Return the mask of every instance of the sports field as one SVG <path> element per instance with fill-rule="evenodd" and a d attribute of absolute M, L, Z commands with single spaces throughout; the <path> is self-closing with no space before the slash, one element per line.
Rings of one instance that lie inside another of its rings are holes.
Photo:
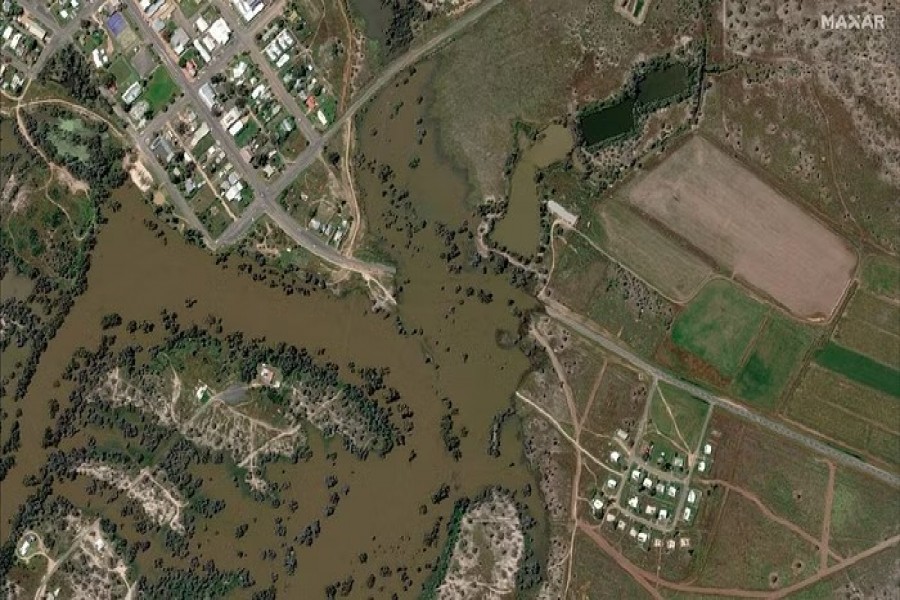
<path fill-rule="evenodd" d="M 846 291 L 857 262 L 856 255 L 843 240 L 736 161 L 702 138 L 695 137 L 682 146 L 646 176 L 630 187 L 627 195 L 632 204 L 707 255 L 723 268 L 775 300 L 797 316 L 819 320 L 830 317 Z"/>

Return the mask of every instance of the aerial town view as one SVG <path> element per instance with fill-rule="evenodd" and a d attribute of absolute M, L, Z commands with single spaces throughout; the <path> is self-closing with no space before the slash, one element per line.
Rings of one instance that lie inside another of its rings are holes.
<path fill-rule="evenodd" d="M 334 599 L 710 600 L 714 598 L 900 600 L 900 3 L 893 0 L 87 0 L 0 0 L 0 597 L 13 600 Z"/>

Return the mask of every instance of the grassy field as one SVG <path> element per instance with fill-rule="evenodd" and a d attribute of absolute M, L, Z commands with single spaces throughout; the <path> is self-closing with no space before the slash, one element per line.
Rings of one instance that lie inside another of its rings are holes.
<path fill-rule="evenodd" d="M 707 284 L 676 319 L 672 331 L 672 339 L 675 344 L 693 353 L 716 368 L 726 376 L 734 376 L 740 367 L 745 351 L 758 331 L 767 309 L 746 295 L 733 283 L 722 280 L 714 280 Z"/>
<path fill-rule="evenodd" d="M 882 255 L 868 255 L 863 259 L 862 272 L 862 283 L 864 287 L 873 293 L 893 298 L 900 298 L 900 263 L 897 259 Z"/>
<path fill-rule="evenodd" d="M 835 331 L 834 340 L 842 346 L 849 348 L 887 365 L 900 365 L 900 305 L 860 288 L 855 292 L 842 317 Z"/>
<path fill-rule="evenodd" d="M 900 464 L 900 432 L 897 425 L 896 412 L 897 400 L 890 396 L 860 385 L 814 364 L 808 369 L 787 402 L 784 411 L 787 416 L 813 429 L 834 440 L 837 445 L 844 445 L 858 452 L 863 452 L 892 464 Z"/>
<path fill-rule="evenodd" d="M 200 220 L 207 228 L 210 234 L 214 236 L 219 236 L 233 222 L 231 218 L 225 211 L 219 202 L 214 202 L 208 209 L 199 215 Z"/>
<path fill-rule="evenodd" d="M 112 73 L 116 80 L 116 85 L 121 93 L 125 91 L 130 85 L 139 79 L 138 74 L 124 57 L 120 55 L 113 60 L 107 68 Z"/>
<path fill-rule="evenodd" d="M 680 389 L 661 382 L 652 400 L 649 415 L 653 425 L 660 435 L 674 441 L 687 452 L 693 451 L 698 446 L 707 414 L 709 410 L 709 404 L 690 395 Z"/>
<path fill-rule="evenodd" d="M 810 346 L 814 335 L 813 331 L 798 324 L 774 312 L 755 343 L 752 351 L 733 384 L 732 389 L 737 395 L 761 408 L 774 409 L 783 392 L 784 388 L 795 371 L 801 359 Z"/>
<path fill-rule="evenodd" d="M 162 110 L 171 102 L 178 90 L 177 86 L 164 66 L 160 65 L 151 73 L 144 96 L 150 105 L 151 110 L 158 112 Z"/>
<path fill-rule="evenodd" d="M 636 28 L 614 12 L 612 3 L 585 0 L 559 0 L 551 3 L 537 0 L 512 3 L 502 3 L 441 52 L 434 84 L 436 92 L 433 109 L 440 122 L 437 136 L 443 148 L 459 165 L 467 168 L 481 195 L 504 194 L 503 167 L 512 143 L 512 123 L 517 119 L 540 123 L 565 113 L 574 93 L 579 104 L 603 98 L 622 85 L 626 73 L 639 56 L 663 52 L 682 34 L 688 34 L 700 15 L 668 3 L 659 3 L 642 27 Z M 616 39 L 615 45 L 598 41 Z"/>
<path fill-rule="evenodd" d="M 584 434 L 581 441 L 582 445 L 597 456 L 603 456 L 609 449 L 609 440 L 620 428 L 633 434 L 636 424 L 644 410 L 647 388 L 646 384 L 640 381 L 636 372 L 620 365 L 610 363 L 601 382 L 591 410 L 584 424 L 584 431 L 589 431 L 596 435 Z"/>
<path fill-rule="evenodd" d="M 788 585 L 814 574 L 818 565 L 818 556 L 812 545 L 791 531 L 771 520 L 760 511 L 758 507 L 737 493 L 729 492 L 711 544 L 705 551 L 705 560 L 695 583 L 699 585 L 732 587 L 746 589 L 767 590 Z M 771 585 L 772 576 L 777 576 L 777 585 Z M 753 544 L 743 543 L 747 540 L 752 540 Z"/>
<path fill-rule="evenodd" d="M 604 600 L 617 600 L 625 598 L 637 600 L 651 597 L 627 572 L 622 569 L 584 533 L 579 532 L 575 537 L 574 554 L 570 591 L 571 597 Z"/>
<path fill-rule="evenodd" d="M 862 551 L 887 538 L 900 532 L 900 497 L 890 488 L 872 479 L 851 471 L 839 470 L 836 477 L 832 513 L 831 542 L 837 551 L 849 555 Z"/>
<path fill-rule="evenodd" d="M 602 239 L 594 240 L 615 258 L 630 268 L 669 298 L 677 302 L 686 301 L 694 295 L 713 272 L 712 267 L 687 248 L 665 234 L 622 201 L 612 200 L 600 204 L 597 210 L 600 223 L 604 234 Z"/>
<path fill-rule="evenodd" d="M 571 235 L 565 240 L 557 239 L 557 263 L 552 282 L 552 286 L 559 299 L 568 306 L 584 314 L 640 352 L 649 356 L 664 338 L 674 316 L 676 308 L 665 299 L 619 267 L 612 263 L 578 235 Z"/>
<path fill-rule="evenodd" d="M 900 372 L 892 367 L 873 360 L 868 357 L 831 342 L 814 357 L 817 363 L 829 369 L 864 385 L 900 398 Z"/>

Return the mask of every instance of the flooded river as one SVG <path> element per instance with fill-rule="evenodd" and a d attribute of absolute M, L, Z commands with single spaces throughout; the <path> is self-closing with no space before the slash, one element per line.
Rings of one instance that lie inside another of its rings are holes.
<path fill-rule="evenodd" d="M 515 332 L 520 322 L 514 311 L 534 307 L 531 298 L 508 284 L 508 274 L 485 274 L 467 264 L 474 247 L 469 235 L 477 222 L 471 211 L 466 177 L 438 154 L 427 109 L 430 64 L 382 94 L 370 107 L 360 129 L 362 160 L 359 179 L 363 208 L 376 249 L 396 262 L 401 287 L 398 314 L 408 334 L 400 335 L 394 317 L 370 312 L 370 300 L 359 293 L 338 299 L 326 292 L 290 296 L 237 272 L 233 261 L 224 269 L 207 252 L 187 245 L 171 232 L 166 245 L 142 223 L 153 215 L 131 187 L 116 194 L 124 207 L 103 226 L 89 272 L 89 286 L 46 351 L 27 397 L 22 402 L 22 447 L 5 483 L 0 525 L 6 538 L 10 520 L 28 491 L 22 479 L 37 472 L 49 454 L 41 445 L 51 397 L 66 407 L 67 383 L 57 383 L 72 353 L 80 346 L 97 347 L 102 316 L 116 311 L 125 320 L 159 320 L 160 310 L 176 311 L 182 324 L 202 323 L 210 313 L 221 318 L 225 330 L 322 351 L 319 361 L 389 368 L 386 384 L 396 388 L 413 411 L 414 431 L 386 458 L 360 461 L 342 450 L 339 441 L 313 440 L 311 461 L 268 465 L 270 480 L 284 485 L 278 505 L 253 501 L 233 479 L 234 469 L 226 464 L 191 465 L 190 472 L 204 479 L 202 494 L 225 501 L 225 509 L 212 518 L 201 520 L 188 552 L 214 560 L 218 570 L 247 568 L 262 589 L 272 584 L 282 597 L 321 597 L 325 586 L 351 575 L 357 583 L 352 596 L 417 597 L 443 544 L 454 499 L 474 495 L 495 483 L 515 491 L 539 522 L 542 518 L 535 479 L 524 463 L 514 423 L 506 426 L 499 458 L 488 454 L 492 418 L 509 406 L 511 396 L 529 364 L 517 349 L 501 349 L 497 344 L 498 331 Z M 56 489 L 80 505 L 120 523 L 125 538 L 140 539 L 129 519 L 121 519 L 122 500 L 111 502 L 84 494 L 90 480 L 80 478 Z M 150 534 L 151 548 L 136 555 L 136 572 L 152 577 L 159 564 L 191 569 L 187 559 L 173 559 L 164 544 L 164 533 Z M 455 461 L 442 442 L 441 419 L 448 411 L 451 402 L 453 430 L 461 439 L 461 458 Z M 324 516 L 330 492 L 323 482 L 329 474 L 349 489 L 332 516 Z M 63 449 L 85 445 L 88 435 L 113 440 L 119 432 L 90 429 L 62 442 Z M 290 539 L 318 520 L 322 530 L 312 547 L 294 545 Z M 446 230 L 456 230 L 460 269 L 450 272 Z M 281 563 L 289 545 L 299 560 L 295 575 L 286 575 Z M 440 518 L 440 542 L 425 548 L 423 540 Z M 430 497 L 444 483 L 450 485 L 450 497 L 435 506 Z M 404 206 L 391 200 L 391 188 L 409 192 Z M 233 531 L 241 524 L 250 525 L 239 540 Z M 364 582 L 374 572 L 376 581 L 370 591 Z M 269 547 L 277 551 L 277 561 L 262 552 Z M 289 532 L 284 539 L 277 532 L 281 525 Z"/>

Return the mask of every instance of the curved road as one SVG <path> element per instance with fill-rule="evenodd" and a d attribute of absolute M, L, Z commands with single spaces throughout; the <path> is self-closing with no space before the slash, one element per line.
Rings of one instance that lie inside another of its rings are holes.
<path fill-rule="evenodd" d="M 280 193 L 287 189 L 300 173 L 311 164 L 327 141 L 339 132 L 342 127 L 350 121 L 358 110 L 364 105 L 399 73 L 435 50 L 462 30 L 478 21 L 492 9 L 501 4 L 503 0 L 486 0 L 465 13 L 444 30 L 420 46 L 412 49 L 389 65 L 369 84 L 360 92 L 347 109 L 328 129 L 305 149 L 269 190 L 272 197 L 277 198 Z"/>
<path fill-rule="evenodd" d="M 809 435 L 798 431 L 779 421 L 774 420 L 757 413 L 729 398 L 715 395 L 700 387 L 678 378 L 648 362 L 609 337 L 598 331 L 572 311 L 553 299 L 542 297 L 547 314 L 567 327 L 655 377 L 696 397 L 707 401 L 711 405 L 729 412 L 769 430 L 849 468 L 861 471 L 894 487 L 900 487 L 900 477 L 832 447 Z"/>

